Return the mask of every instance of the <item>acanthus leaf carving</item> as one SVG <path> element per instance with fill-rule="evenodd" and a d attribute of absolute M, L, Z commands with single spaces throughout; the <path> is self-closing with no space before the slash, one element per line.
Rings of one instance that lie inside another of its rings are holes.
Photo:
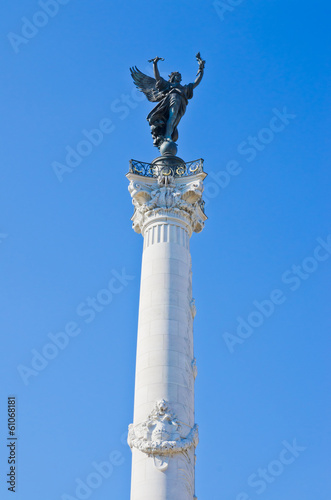
<path fill-rule="evenodd" d="M 186 182 L 176 182 L 174 177 L 161 175 L 157 178 L 150 179 L 150 182 L 141 181 L 128 173 L 130 180 L 129 189 L 135 210 L 132 218 L 134 230 L 139 233 L 142 232 L 144 224 L 148 221 L 149 217 L 156 214 L 172 216 L 184 218 L 191 227 L 193 231 L 199 232 L 203 229 L 205 220 L 207 219 L 203 211 L 203 202 L 202 198 L 203 188 L 203 178 L 196 177 Z"/>

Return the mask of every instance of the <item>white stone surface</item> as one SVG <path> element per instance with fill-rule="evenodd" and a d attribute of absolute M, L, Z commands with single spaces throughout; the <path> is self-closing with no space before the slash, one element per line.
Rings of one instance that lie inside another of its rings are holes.
<path fill-rule="evenodd" d="M 194 500 L 195 447 L 197 443 L 197 430 L 194 419 L 194 381 L 196 373 L 193 343 L 193 328 L 194 304 L 192 297 L 191 259 L 189 248 L 189 240 L 193 231 L 200 232 L 206 219 L 201 206 L 204 172 L 194 176 L 171 179 L 142 177 L 131 173 L 127 175 L 130 182 L 129 190 L 132 196 L 135 212 L 132 218 L 134 230 L 144 236 L 139 310 L 134 411 L 134 420 L 130 428 L 128 441 L 132 449 L 132 467 L 131 500 Z"/>

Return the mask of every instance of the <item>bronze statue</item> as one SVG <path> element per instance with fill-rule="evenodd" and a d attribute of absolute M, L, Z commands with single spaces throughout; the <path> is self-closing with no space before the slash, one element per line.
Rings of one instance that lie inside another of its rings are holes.
<path fill-rule="evenodd" d="M 193 96 L 193 90 L 201 82 L 204 72 L 205 61 L 201 59 L 199 52 L 196 57 L 199 64 L 199 68 L 195 82 L 187 85 L 181 85 L 182 76 L 179 72 L 172 72 L 169 76 L 168 81 L 161 77 L 157 64 L 159 60 L 163 61 L 163 58 L 157 57 L 147 62 L 153 62 L 153 67 L 155 79 L 144 74 L 136 67 L 130 69 L 133 80 L 138 89 L 144 93 L 150 102 L 158 102 L 154 109 L 148 114 L 147 119 L 149 123 L 155 146 L 158 147 L 162 154 L 176 154 L 177 150 L 177 146 L 175 142 L 178 138 L 178 131 L 177 127 L 182 117 L 185 113 L 188 102 Z"/>

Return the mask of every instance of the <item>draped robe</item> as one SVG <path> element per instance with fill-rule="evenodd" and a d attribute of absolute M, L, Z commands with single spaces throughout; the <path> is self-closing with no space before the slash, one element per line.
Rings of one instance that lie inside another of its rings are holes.
<path fill-rule="evenodd" d="M 183 86 L 177 82 L 177 84 L 167 81 L 161 77 L 160 79 L 156 81 L 156 88 L 163 98 L 160 101 L 147 116 L 147 119 L 151 127 L 151 131 L 154 141 L 154 146 L 160 146 L 166 133 L 166 127 L 169 117 L 170 107 L 176 110 L 172 134 L 171 139 L 175 142 L 178 138 L 178 131 L 177 127 L 182 117 L 185 113 L 188 102 L 193 96 L 193 84 L 191 83 Z"/>

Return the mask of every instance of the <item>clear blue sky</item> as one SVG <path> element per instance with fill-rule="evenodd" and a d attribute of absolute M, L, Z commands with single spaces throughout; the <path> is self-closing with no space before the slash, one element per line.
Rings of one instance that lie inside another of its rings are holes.
<path fill-rule="evenodd" d="M 142 238 L 131 230 L 132 207 L 125 176 L 130 158 L 149 161 L 157 156 L 145 117 L 153 106 L 135 94 L 128 67 L 135 65 L 146 71 L 150 57 L 162 56 L 161 75 L 181 70 L 185 84 L 193 81 L 197 70 L 195 54 L 198 50 L 207 61 L 205 75 L 179 127 L 179 156 L 188 161 L 201 157 L 205 159 L 208 222 L 202 234 L 192 236 L 193 284 L 197 308 L 195 324 L 195 351 L 199 371 L 196 383 L 196 420 L 200 427 L 200 443 L 197 449 L 196 490 L 199 500 L 329 500 L 331 483 L 327 465 L 330 453 L 329 287 L 331 267 L 330 172 L 328 133 L 330 126 L 330 5 L 326 0 L 315 3 L 290 0 L 224 0 L 227 10 L 206 0 L 122 2 L 95 0 L 45 3 L 43 13 L 37 0 L 18 0 L 1 6 L 1 125 L 0 214 L 1 299 L 0 498 L 14 498 L 7 488 L 7 395 L 17 396 L 17 500 L 66 500 L 76 498 L 76 478 L 98 482 L 93 462 L 113 461 L 113 472 L 84 497 L 94 500 L 129 499 L 131 452 L 121 439 L 132 419 L 136 338 Z M 110 303 L 92 314 L 86 303 L 111 281 L 118 291 Z M 104 127 L 103 137 L 94 132 L 94 145 L 79 145 L 85 156 L 80 159 L 71 153 L 92 129 Z M 49 333 L 60 341 L 65 327 L 71 335 L 65 348 L 55 350 Z M 31 360 L 45 348 L 50 359 L 43 369 L 40 360 Z M 54 161 L 68 166 L 60 181 L 54 170 Z M 295 441 L 299 451 L 283 451 Z M 66 165 L 68 150 L 76 167 Z"/>

